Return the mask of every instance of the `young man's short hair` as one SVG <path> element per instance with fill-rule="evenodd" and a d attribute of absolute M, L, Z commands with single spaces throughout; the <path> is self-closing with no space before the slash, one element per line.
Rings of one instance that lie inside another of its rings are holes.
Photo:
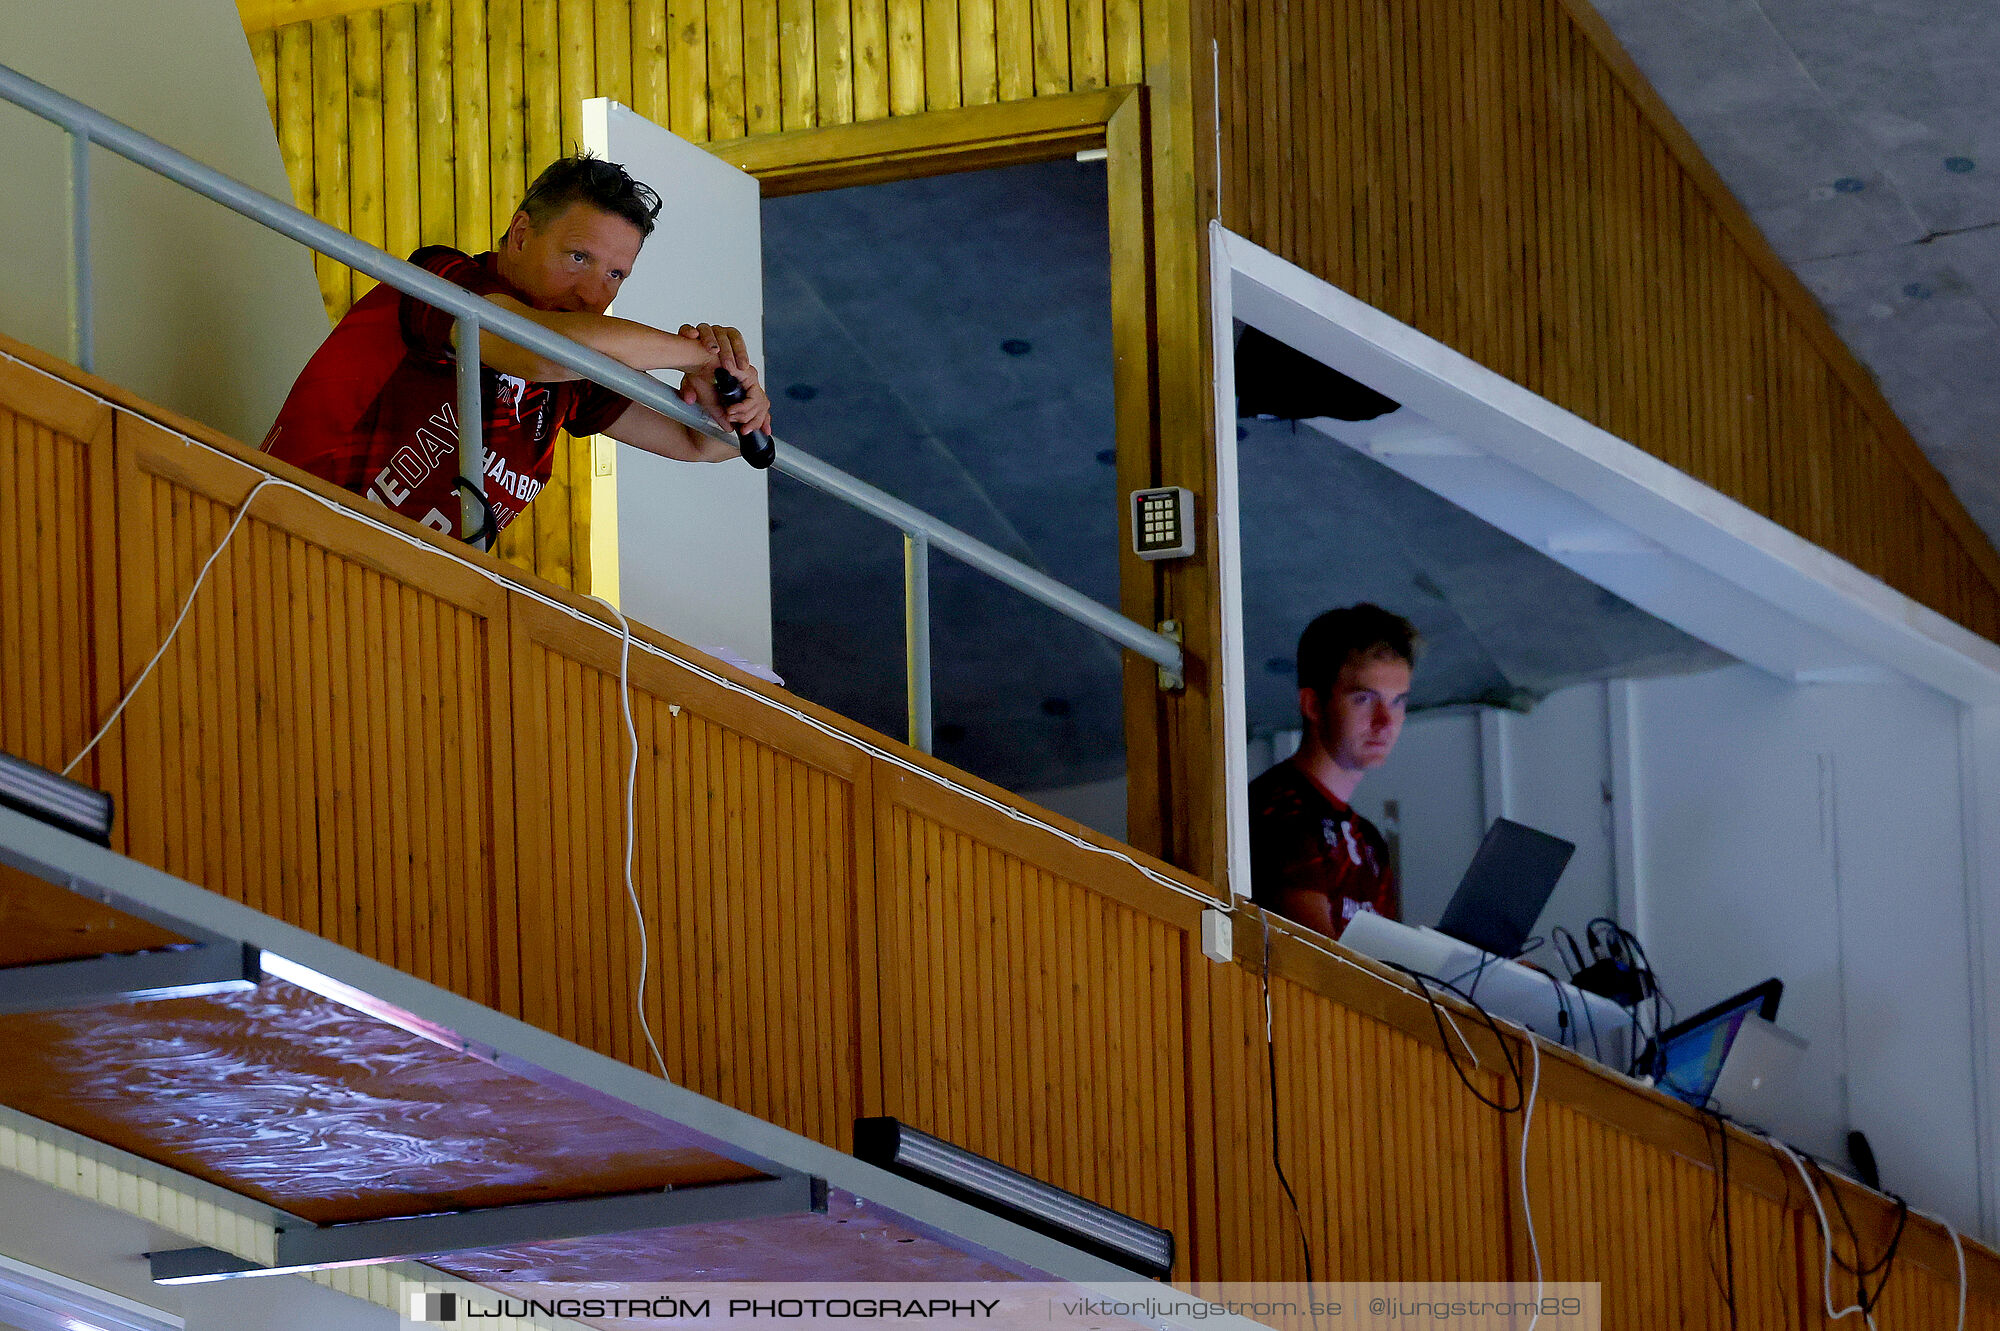
<path fill-rule="evenodd" d="M 1352 659 L 1397 659 L 1413 667 L 1422 640 L 1410 620 L 1369 602 L 1327 611 L 1313 620 L 1301 634 L 1297 654 L 1297 679 L 1299 687 L 1312 690 L 1316 695 L 1325 696 L 1335 683 L 1341 670 Z"/>
<path fill-rule="evenodd" d="M 628 221 L 640 231 L 643 239 L 651 235 L 663 202 L 654 190 L 633 178 L 622 165 L 597 158 L 585 151 L 556 160 L 535 179 L 519 207 L 538 231 L 576 202 L 583 202 Z"/>

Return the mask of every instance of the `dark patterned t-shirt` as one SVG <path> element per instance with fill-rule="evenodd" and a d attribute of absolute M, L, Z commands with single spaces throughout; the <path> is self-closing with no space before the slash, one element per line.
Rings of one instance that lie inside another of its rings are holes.
<path fill-rule="evenodd" d="M 1327 897 L 1336 938 L 1357 912 L 1372 911 L 1393 919 L 1400 918 L 1400 899 L 1385 839 L 1371 822 L 1329 793 L 1290 760 L 1277 763 L 1251 783 L 1249 790 L 1253 903 L 1289 916 L 1283 905 L 1287 893 L 1304 891 Z"/>
<path fill-rule="evenodd" d="M 455 317 L 385 284 L 372 289 L 355 303 L 304 368 L 263 445 L 263 450 L 440 531 L 451 533 L 458 527 L 456 354 L 451 340 Z M 482 371 L 486 493 L 500 528 L 511 522 L 546 483 L 552 471 L 554 436 L 559 427 L 579 437 L 603 431 L 623 413 L 630 400 L 586 380 L 532 384 L 485 367 Z M 526 295 L 500 276 L 493 252 L 473 258 L 448 247 L 430 246 L 413 253 L 410 261 L 479 295 L 508 294 L 527 303 Z"/>

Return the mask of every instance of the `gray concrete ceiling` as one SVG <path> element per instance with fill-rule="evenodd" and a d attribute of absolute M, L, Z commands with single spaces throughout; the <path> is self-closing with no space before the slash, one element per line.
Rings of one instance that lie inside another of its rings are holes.
<path fill-rule="evenodd" d="M 1842 337 L 1876 376 L 1893 406 L 1990 539 L 2000 540 L 2000 285 L 2000 9 L 1990 0 L 1595 0 L 1616 34 L 1783 257 L 1821 301 Z"/>
<path fill-rule="evenodd" d="M 781 435 L 1102 601 L 1116 605 L 1120 502 L 1114 475 L 1105 183 L 1102 165 L 1059 162 L 773 200 L 764 205 L 767 368 Z M 1567 682 L 1706 667 L 1726 659 L 1384 467 L 1310 429 L 1250 419 L 1240 429 L 1248 725 L 1267 731 L 1297 724 L 1292 654 L 1299 629 L 1320 609 L 1370 598 L 1413 618 L 1428 641 L 1414 699 L 1421 707 L 1481 702 L 1524 707 Z M 940 555 L 933 563 L 938 754 L 1011 789 L 1031 791 L 1104 780 L 1124 771 L 1120 656 L 1096 636 Z M 893 734 L 903 734 L 902 554 L 899 533 L 781 476 L 771 488 L 776 668 L 799 693 Z"/>

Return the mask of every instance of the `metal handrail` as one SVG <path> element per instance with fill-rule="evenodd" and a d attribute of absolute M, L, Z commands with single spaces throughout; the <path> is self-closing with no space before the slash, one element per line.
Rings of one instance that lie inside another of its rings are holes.
<path fill-rule="evenodd" d="M 0 96 L 66 130 L 71 137 L 70 174 L 74 360 L 85 371 L 94 371 L 89 224 L 89 147 L 94 143 L 306 246 L 456 316 L 459 347 L 476 346 L 484 328 L 720 442 L 735 443 L 734 437 L 660 381 L 558 334 L 225 175 L 0 63 Z M 900 529 L 905 536 L 907 671 L 911 745 L 929 753 L 931 748 L 928 553 L 933 546 L 1159 665 L 1163 682 L 1178 687 L 1184 660 L 1179 644 L 916 508 L 781 440 L 774 467 Z M 479 357 L 460 356 L 457 380 L 461 475 L 482 497 L 484 465 Z M 468 536 L 479 520 L 468 503 L 463 525 Z"/>

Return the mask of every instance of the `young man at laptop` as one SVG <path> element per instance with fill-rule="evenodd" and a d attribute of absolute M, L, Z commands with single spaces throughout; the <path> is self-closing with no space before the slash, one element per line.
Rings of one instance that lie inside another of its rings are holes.
<path fill-rule="evenodd" d="M 1256 778 L 1249 787 L 1253 902 L 1335 939 L 1357 913 L 1367 910 L 1398 919 L 1401 904 L 1385 841 L 1375 826 L 1348 804 L 1364 775 L 1390 757 L 1404 723 L 1418 639 L 1410 621 L 1372 604 L 1365 603 L 1321 614 L 1302 632 L 1296 657 L 1303 739 L 1297 752 Z"/>

